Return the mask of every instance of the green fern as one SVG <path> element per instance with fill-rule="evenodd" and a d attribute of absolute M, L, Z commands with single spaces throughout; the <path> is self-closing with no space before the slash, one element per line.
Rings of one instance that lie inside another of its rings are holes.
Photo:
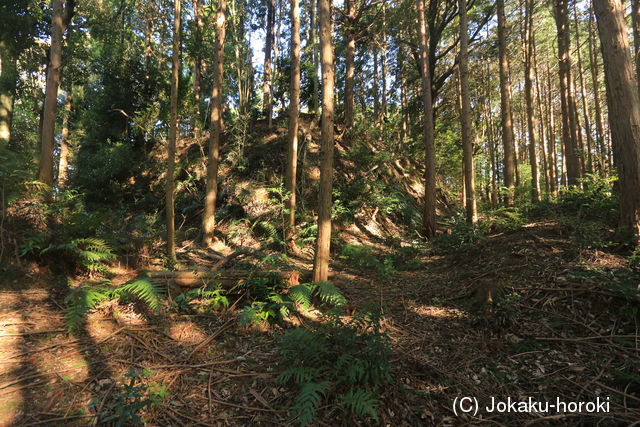
<path fill-rule="evenodd" d="M 161 304 L 161 300 L 165 298 L 164 290 L 159 286 L 148 280 L 142 279 L 123 285 L 119 288 L 117 288 L 117 293 L 118 297 L 126 296 L 135 296 L 145 303 L 150 309 L 156 312 L 159 312 Z"/>
<path fill-rule="evenodd" d="M 317 286 L 312 284 L 305 283 L 294 286 L 289 289 L 289 297 L 303 308 L 308 310 L 312 305 L 312 294 Z"/>
<path fill-rule="evenodd" d="M 339 395 L 338 398 L 340 405 L 346 408 L 358 417 L 362 418 L 366 416 L 371 416 L 374 420 L 378 421 L 378 416 L 376 408 L 378 400 L 375 394 L 369 390 L 357 389 L 351 389 L 346 393 Z"/>
<path fill-rule="evenodd" d="M 330 282 L 326 281 L 317 283 L 317 291 L 318 295 L 323 302 L 331 305 L 336 307 L 340 307 L 345 306 L 347 302 L 346 298 L 342 295 L 341 291 Z"/>
<path fill-rule="evenodd" d="M 327 381 L 317 383 L 313 382 L 305 383 L 296 397 L 294 401 L 294 406 L 290 409 L 302 427 L 311 424 L 314 420 L 317 409 L 323 397 L 327 392 L 331 384 L 331 383 Z"/>
<path fill-rule="evenodd" d="M 70 332 L 75 330 L 83 324 L 86 315 L 99 304 L 103 301 L 111 298 L 113 294 L 108 290 L 100 287 L 86 288 L 79 287 L 66 297 L 65 301 L 67 305 L 67 310 L 64 315 L 67 328 Z"/>
<path fill-rule="evenodd" d="M 142 279 L 113 288 L 107 285 L 87 287 L 80 287 L 70 293 L 65 300 L 67 307 L 65 314 L 65 318 L 67 329 L 71 332 L 75 330 L 82 325 L 87 314 L 103 301 L 120 299 L 126 297 L 130 298 L 134 297 L 139 299 L 146 304 L 149 308 L 157 313 L 160 309 L 162 301 L 165 297 L 164 289 L 145 279 Z"/>
<path fill-rule="evenodd" d="M 286 333 L 279 345 L 279 351 L 281 372 L 277 379 L 278 384 L 292 385 L 299 391 L 290 412 L 304 425 L 311 423 L 315 420 L 318 405 L 323 398 L 330 404 L 343 407 L 355 417 L 362 418 L 369 416 L 377 420 L 376 406 L 383 386 L 391 380 L 389 359 L 391 354 L 388 338 L 380 328 L 378 317 L 374 315 L 357 316 L 346 322 L 339 317 L 328 315 L 326 323 L 321 323 L 311 329 L 298 328 Z M 318 383 L 323 386 L 318 389 Z"/>

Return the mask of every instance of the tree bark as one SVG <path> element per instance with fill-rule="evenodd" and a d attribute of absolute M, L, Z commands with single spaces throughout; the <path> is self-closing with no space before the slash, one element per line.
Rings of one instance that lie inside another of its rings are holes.
<path fill-rule="evenodd" d="M 298 138 L 300 94 L 300 74 L 301 70 L 300 57 L 300 13 L 299 0 L 291 0 L 291 39 L 290 52 L 292 65 L 291 67 L 290 86 L 289 127 L 287 161 L 285 178 L 286 189 L 289 195 L 286 207 L 288 210 L 288 221 L 285 239 L 290 250 L 296 253 L 295 236 L 296 188 L 297 166 Z"/>
<path fill-rule="evenodd" d="M 536 149 L 535 131 L 537 123 L 534 108 L 534 90 L 533 83 L 534 79 L 533 72 L 533 51 L 535 41 L 533 27 L 533 19 L 534 7 L 533 0 L 526 0 L 526 6 L 524 24 L 525 32 L 524 36 L 525 42 L 525 62 L 524 66 L 525 76 L 525 95 L 529 158 L 531 169 L 531 197 L 533 202 L 540 202 L 540 193 L 539 176 Z"/>
<path fill-rule="evenodd" d="M 70 149 L 70 145 L 69 136 L 70 132 L 69 127 L 69 123 L 72 110 L 73 98 L 71 84 L 66 93 L 65 106 L 65 115 L 63 119 L 63 122 L 60 147 L 60 154 L 58 172 L 58 187 L 62 188 L 66 185 L 67 177 L 68 160 Z"/>
<path fill-rule="evenodd" d="M 226 0 L 218 0 L 218 5 L 216 21 L 216 41 L 214 51 L 214 68 L 212 96 L 211 125 L 209 144 L 209 160 L 207 169 L 206 192 L 204 204 L 203 223 L 203 243 L 207 245 L 213 244 L 215 227 L 215 208 L 217 196 L 217 187 L 218 169 L 220 158 L 220 140 L 222 132 L 222 110 L 223 96 L 222 91 L 223 87 L 225 26 L 226 18 Z"/>
<path fill-rule="evenodd" d="M 310 24 L 311 28 L 310 35 L 311 37 L 310 42 L 313 70 L 311 74 L 312 82 L 312 114 L 317 115 L 319 111 L 319 98 L 318 93 L 319 91 L 317 69 L 318 71 L 318 58 L 317 35 L 318 26 L 317 22 L 318 8 L 318 0 L 309 0 L 310 10 Z"/>
<path fill-rule="evenodd" d="M 44 110 L 41 135 L 41 148 L 38 177 L 39 181 L 52 187 L 54 182 L 53 172 L 55 127 L 57 107 L 57 98 L 61 76 L 63 34 L 72 18 L 75 4 L 74 0 L 68 0 L 64 6 L 62 0 L 52 0 L 51 41 L 49 60 L 45 92 Z"/>
<path fill-rule="evenodd" d="M 16 85 L 18 78 L 16 59 L 8 50 L 4 44 L 0 41 L 0 145 L 5 145 L 9 143 L 11 139 L 11 130 L 13 115 L 14 100 Z"/>
<path fill-rule="evenodd" d="M 640 176 L 640 100 L 629 42 L 625 18 L 625 10 L 620 0 L 593 0 L 596 15 L 604 64 L 608 106 L 614 156 L 619 178 L 620 202 L 620 226 L 629 231 L 636 241 L 640 235 Z"/>
<path fill-rule="evenodd" d="M 593 11 L 589 11 L 589 43 L 590 69 L 592 78 L 594 102 L 596 129 L 596 139 L 598 144 L 601 157 L 601 165 L 600 169 L 601 173 L 606 174 L 610 166 L 608 151 L 606 145 L 606 136 L 604 130 L 603 115 L 600 100 L 600 89 L 598 68 L 597 59 L 598 58 L 594 32 Z"/>
<path fill-rule="evenodd" d="M 426 239 L 434 239 L 437 227 L 436 220 L 436 187 L 435 152 L 433 112 L 429 58 L 429 51 L 425 18 L 425 9 L 424 0 L 416 0 L 416 5 L 418 17 L 418 39 L 420 47 L 420 67 L 422 80 L 423 116 L 423 138 L 425 149 L 425 198 L 423 216 L 423 232 Z"/>
<path fill-rule="evenodd" d="M 334 125 L 334 76 L 335 72 L 334 55 L 332 40 L 332 0 L 319 0 L 318 6 L 320 30 L 320 46 L 322 73 L 323 105 L 322 111 L 321 136 L 320 173 L 318 213 L 318 231 L 315 250 L 313 277 L 314 282 L 327 281 L 329 269 L 331 234 L 332 195 L 333 177 Z"/>
<path fill-rule="evenodd" d="M 202 114 L 201 110 L 202 56 L 203 32 L 204 28 L 203 19 L 203 4 L 202 0 L 193 0 L 194 18 L 195 24 L 194 33 L 195 53 L 193 69 L 194 75 L 193 88 L 195 105 L 194 112 L 194 120 L 193 124 L 195 137 L 199 139 L 201 132 L 201 118 Z"/>
<path fill-rule="evenodd" d="M 633 33 L 634 45 L 635 50 L 634 53 L 636 77 L 636 81 L 640 82 L 640 0 L 631 0 L 631 12 Z"/>
<path fill-rule="evenodd" d="M 580 160 L 577 152 L 578 148 L 578 132 L 576 120 L 576 107 L 575 103 L 573 81 L 571 73 L 571 69 L 569 23 L 568 7 L 567 0 L 554 0 L 554 14 L 557 30 L 557 37 L 561 95 L 562 104 L 563 140 L 564 147 L 563 156 L 566 160 L 567 176 L 567 185 L 574 186 L 579 184 L 578 180 L 581 176 L 580 171 Z"/>
<path fill-rule="evenodd" d="M 169 133 L 167 155 L 167 165 L 165 194 L 166 202 L 166 245 L 167 256 L 171 261 L 175 261 L 176 257 L 175 248 L 175 223 L 174 200 L 174 181 L 176 149 L 176 144 L 178 129 L 178 89 L 180 70 L 181 28 L 181 0 L 174 0 L 174 19 L 173 34 L 172 57 L 171 91 L 170 96 L 170 110 Z"/>
<path fill-rule="evenodd" d="M 355 108 L 354 91 L 355 65 L 355 53 L 356 45 L 354 23 L 355 13 L 354 0 L 346 0 L 345 2 L 347 27 L 346 30 L 346 36 L 347 40 L 345 62 L 346 70 L 344 96 L 345 96 L 345 124 L 347 128 L 353 127 L 354 121 L 354 112 Z"/>
<path fill-rule="evenodd" d="M 467 4 L 466 0 L 458 0 L 459 10 L 459 37 L 460 41 L 459 64 L 460 95 L 461 101 L 461 136 L 463 152 L 464 173 L 464 177 L 466 193 L 465 208 L 467 220 L 471 225 L 475 225 L 477 218 L 477 214 L 475 190 L 475 173 L 473 157 L 473 145 L 471 139 L 470 94 L 469 96 L 468 69 L 468 33 Z"/>
<path fill-rule="evenodd" d="M 511 95 L 509 79 L 509 63 L 507 51 L 506 34 L 506 21 L 504 5 L 504 0 L 497 0 L 498 34 L 499 56 L 501 104 L 502 137 L 504 149 L 504 185 L 507 190 L 506 200 L 509 205 L 514 204 L 515 189 L 514 177 L 516 165 L 516 158 L 511 101 Z"/>
<path fill-rule="evenodd" d="M 545 115 L 543 107 L 542 94 L 542 88 L 540 80 L 539 66 L 536 45 L 532 42 L 533 50 L 533 67 L 535 82 L 537 111 L 539 119 L 538 121 L 538 125 L 540 141 L 540 151 L 545 182 L 545 198 L 548 198 L 551 190 L 550 187 L 550 181 L 549 160 L 547 156 L 548 134 L 546 133 L 545 122 Z"/>
<path fill-rule="evenodd" d="M 275 10 L 275 0 L 267 0 L 266 41 L 265 39 L 264 60 L 263 95 L 263 114 L 267 119 L 268 127 L 272 127 L 272 98 L 271 89 L 272 79 L 271 75 L 272 61 L 272 56 L 274 40 Z"/>
<path fill-rule="evenodd" d="M 580 87 L 580 91 L 582 103 L 584 127 L 586 135 L 586 163 L 585 172 L 593 173 L 593 158 L 592 156 L 593 142 L 589 104 L 588 98 L 586 93 L 586 89 L 583 72 L 579 25 L 578 13 L 576 5 L 574 2 L 574 15 L 576 39 L 577 65 L 578 69 L 578 76 Z"/>

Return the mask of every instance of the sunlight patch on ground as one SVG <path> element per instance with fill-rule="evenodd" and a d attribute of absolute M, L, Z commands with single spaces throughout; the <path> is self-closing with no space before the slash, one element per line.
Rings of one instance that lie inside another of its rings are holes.
<path fill-rule="evenodd" d="M 168 335 L 175 340 L 186 345 L 197 345 L 204 341 L 207 337 L 207 335 L 203 333 L 199 326 L 192 322 L 176 322 L 169 327 Z"/>
<path fill-rule="evenodd" d="M 428 305 L 418 305 L 414 306 L 408 307 L 413 312 L 422 316 L 426 316 L 434 318 L 458 319 L 466 315 L 463 311 L 458 310 L 454 309 Z"/>

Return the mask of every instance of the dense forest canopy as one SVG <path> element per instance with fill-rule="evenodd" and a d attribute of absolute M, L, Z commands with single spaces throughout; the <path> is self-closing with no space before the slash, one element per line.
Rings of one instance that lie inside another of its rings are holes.
<path fill-rule="evenodd" d="M 426 282 L 439 281 L 461 261 L 493 269 L 453 283 L 448 297 L 433 291 L 402 291 L 432 297 L 432 303 L 470 298 L 478 316 L 496 319 L 513 316 L 522 295 L 498 273 L 517 262 L 501 258 L 520 236 L 546 255 L 525 259 L 557 267 L 555 278 L 591 260 L 581 283 L 616 286 L 589 294 L 589 304 L 604 295 L 629 307 L 611 329 L 586 327 L 585 335 L 630 337 L 628 328 L 637 321 L 640 219 L 640 1 L 600 0 L 149 0 L 3 0 L 0 6 L 0 244 L 0 287 L 36 275 L 58 307 L 67 331 L 86 338 L 89 317 L 104 309 L 106 302 L 138 301 L 156 313 L 238 315 L 243 323 L 274 327 L 313 310 L 317 324 L 287 332 L 279 344 L 280 382 L 297 393 L 275 409 L 258 394 L 258 406 L 280 420 L 347 422 L 356 418 L 391 423 L 392 403 L 411 398 L 383 395 L 383 386 L 392 382 L 393 323 L 384 313 L 381 294 L 378 308 L 364 309 L 348 284 L 362 276 L 389 288 L 416 273 Z M 88 412 L 92 422 L 141 422 L 138 412 L 163 423 L 156 409 L 165 399 L 166 381 L 160 391 L 143 385 L 129 399 L 106 396 Z M 623 343 L 608 340 L 608 351 L 624 350 L 612 358 L 629 381 L 601 385 L 626 399 L 618 422 L 638 418 L 640 379 L 628 366 L 640 356 Z M 130 371 L 130 386 L 150 383 L 148 372 Z M 401 420 L 426 422 L 425 413 L 404 413 Z M 549 275 L 535 285 L 552 293 Z M 179 422 L 206 420 L 188 411 Z M 26 409 L 24 423 L 44 419 Z M 182 363 L 211 343 L 204 339 Z M 60 398 L 38 411 L 49 416 Z M 430 414 L 430 423 L 446 422 L 446 416 Z M 493 254 L 496 264 L 482 262 L 484 253 Z M 342 407 L 340 418 L 326 407 Z M 251 404 L 229 405 L 250 412 Z M 548 260 L 563 252 L 560 265 Z M 214 336 L 230 328 L 223 321 Z M 606 258 L 610 267 L 594 266 Z M 360 272 L 346 280 L 350 268 Z M 535 345 L 518 353 L 537 352 Z"/>

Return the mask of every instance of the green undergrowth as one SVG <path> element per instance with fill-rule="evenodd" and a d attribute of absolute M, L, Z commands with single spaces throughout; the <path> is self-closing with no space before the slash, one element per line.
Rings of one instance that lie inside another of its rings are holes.
<path fill-rule="evenodd" d="M 421 269 L 423 262 L 418 258 L 421 252 L 421 248 L 414 246 L 398 247 L 391 252 L 386 254 L 378 254 L 371 246 L 346 244 L 342 248 L 339 258 L 351 267 L 363 270 L 373 270 L 382 278 L 386 278 L 400 271 L 409 271 Z"/>
<path fill-rule="evenodd" d="M 293 419 L 301 425 L 309 425 L 315 421 L 319 407 L 328 404 L 342 409 L 345 413 L 360 419 L 379 421 L 377 409 L 379 399 L 385 384 L 391 381 L 391 368 L 390 361 L 391 349 L 388 336 L 382 331 L 378 317 L 369 315 L 361 315 L 347 321 L 337 316 L 328 316 L 321 322 L 307 328 L 297 328 L 286 333 L 279 345 L 279 365 L 280 373 L 276 382 L 293 388 L 297 394 L 289 410 Z"/>

